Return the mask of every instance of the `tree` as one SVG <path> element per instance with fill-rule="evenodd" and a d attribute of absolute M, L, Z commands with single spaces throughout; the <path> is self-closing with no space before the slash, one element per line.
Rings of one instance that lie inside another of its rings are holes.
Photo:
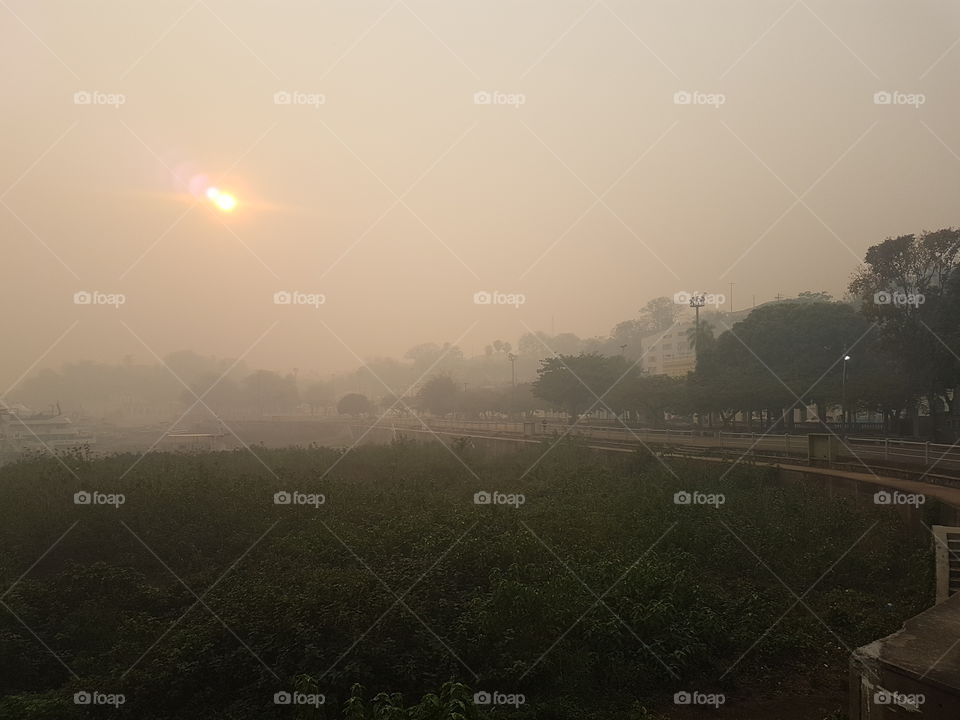
<path fill-rule="evenodd" d="M 257 370 L 245 378 L 243 382 L 243 392 L 247 399 L 248 405 L 255 410 L 257 415 L 286 413 L 293 411 L 299 401 L 299 395 L 293 374 L 282 376 L 274 372 L 265 370 Z"/>
<path fill-rule="evenodd" d="M 648 301 L 640 311 L 640 322 L 645 328 L 647 333 L 662 332 L 668 329 L 675 323 L 681 312 L 681 307 L 672 298 L 661 296 Z"/>
<path fill-rule="evenodd" d="M 908 380 L 908 413 L 915 421 L 914 432 L 919 429 L 917 421 L 919 399 L 924 398 L 931 417 L 931 434 L 937 434 L 945 406 L 954 411 L 952 404 L 960 379 L 956 358 L 943 338 L 956 335 L 958 300 L 956 273 L 960 252 L 960 230 L 947 228 L 938 231 L 889 238 L 867 250 L 864 263 L 851 281 L 849 291 L 859 300 L 862 314 L 879 326 L 879 351 L 886 355 L 886 364 L 897 376 Z"/>
<path fill-rule="evenodd" d="M 311 414 L 316 414 L 318 409 L 327 407 L 333 399 L 333 391 L 328 383 L 318 381 L 313 383 L 307 387 L 303 393 L 303 399 L 310 407 Z"/>
<path fill-rule="evenodd" d="M 359 393 L 348 393 L 341 398 L 337 405 L 337 412 L 341 415 L 350 415 L 355 417 L 369 413 L 372 405 L 366 396 Z"/>
<path fill-rule="evenodd" d="M 449 375 L 439 374 L 431 377 L 424 383 L 418 394 L 418 399 L 421 405 L 435 415 L 444 415 L 450 413 L 456 408 L 460 386 Z"/>
<path fill-rule="evenodd" d="M 595 406 L 603 407 L 610 402 L 603 397 L 612 390 L 629 366 L 623 357 L 618 356 L 608 357 L 595 353 L 575 355 L 561 355 L 541 360 L 537 379 L 532 385 L 533 395 L 543 399 L 564 410 L 569 416 L 572 425 L 584 411 Z"/>

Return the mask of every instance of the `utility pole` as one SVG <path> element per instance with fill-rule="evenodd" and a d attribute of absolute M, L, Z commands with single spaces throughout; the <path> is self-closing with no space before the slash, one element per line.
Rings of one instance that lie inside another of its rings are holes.
<path fill-rule="evenodd" d="M 732 315 L 733 311 L 733 290 L 735 283 L 731 282 L 729 284 L 730 288 L 729 305 L 729 311 Z"/>
<path fill-rule="evenodd" d="M 700 348 L 700 323 L 699 316 L 700 308 L 705 305 L 705 296 L 701 294 L 695 294 L 691 296 L 689 303 L 691 307 L 695 309 L 695 360 L 698 359 Z"/>

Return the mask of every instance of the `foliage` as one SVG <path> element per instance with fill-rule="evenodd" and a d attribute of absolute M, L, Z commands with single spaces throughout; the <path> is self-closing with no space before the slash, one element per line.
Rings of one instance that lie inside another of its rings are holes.
<path fill-rule="evenodd" d="M 613 717 L 649 717 L 683 686 L 746 693 L 788 677 L 845 673 L 846 651 L 810 612 L 798 607 L 776 622 L 794 599 L 777 578 L 783 578 L 819 616 L 852 648 L 892 631 L 931 602 L 931 549 L 890 510 L 858 508 L 805 487 L 777 487 L 765 471 L 740 467 L 727 470 L 672 459 L 670 471 L 654 456 L 600 456 L 572 440 L 490 457 L 472 449 L 459 458 L 440 445 L 361 446 L 345 454 L 331 449 L 256 450 L 262 463 L 245 451 L 190 455 L 151 453 L 139 460 L 135 455 L 35 457 L 0 468 L 0 584 L 10 589 L 0 613 L 0 719 L 88 717 L 70 698 L 82 688 L 126 694 L 116 718 L 244 720 L 300 717 L 447 719 L 499 717 L 467 702 L 473 692 L 486 689 L 527 696 L 515 717 L 590 720 Z M 522 508 L 473 504 L 474 493 L 484 488 L 525 494 Z M 726 495 L 722 508 L 674 504 L 674 493 L 690 489 Z M 320 709 L 274 705 L 276 691 L 322 692 Z M 120 508 L 74 504 L 72 495 L 82 489 L 126 495 Z M 274 504 L 274 493 L 292 491 L 325 495 L 323 505 Z M 75 679 L 44 644 L 78 675 Z M 720 687 L 716 678 L 733 667 Z"/>

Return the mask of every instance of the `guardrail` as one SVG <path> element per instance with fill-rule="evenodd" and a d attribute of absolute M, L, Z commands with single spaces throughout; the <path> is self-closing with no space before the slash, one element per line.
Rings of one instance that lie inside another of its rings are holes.
<path fill-rule="evenodd" d="M 556 422 L 544 424 L 541 420 L 515 421 L 475 421 L 465 420 L 392 418 L 378 420 L 377 425 L 396 428 L 424 429 L 424 423 L 430 430 L 535 437 L 569 434 L 591 440 L 628 445 L 674 445 L 707 453 L 727 454 L 731 450 L 758 456 L 789 457 L 806 460 L 808 456 L 808 435 L 719 432 L 707 434 L 684 430 L 577 425 L 570 426 Z M 843 440 L 836 460 L 843 463 L 928 470 L 939 474 L 960 475 L 960 446 L 887 438 L 868 438 L 848 437 Z"/>

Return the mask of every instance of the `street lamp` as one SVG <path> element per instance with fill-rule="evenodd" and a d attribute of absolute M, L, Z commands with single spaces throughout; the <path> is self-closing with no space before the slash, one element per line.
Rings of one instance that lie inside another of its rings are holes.
<path fill-rule="evenodd" d="M 842 416 L 842 429 L 845 434 L 847 427 L 847 416 L 846 393 L 845 385 L 847 370 L 847 362 L 851 360 L 851 356 L 845 350 L 843 355 L 842 374 L 842 400 L 841 404 Z"/>
<path fill-rule="evenodd" d="M 696 318 L 695 323 L 695 356 L 699 356 L 700 342 L 699 317 L 699 309 L 705 305 L 705 296 L 701 294 L 693 294 L 690 298 L 689 303 L 690 307 L 695 309 Z"/>

